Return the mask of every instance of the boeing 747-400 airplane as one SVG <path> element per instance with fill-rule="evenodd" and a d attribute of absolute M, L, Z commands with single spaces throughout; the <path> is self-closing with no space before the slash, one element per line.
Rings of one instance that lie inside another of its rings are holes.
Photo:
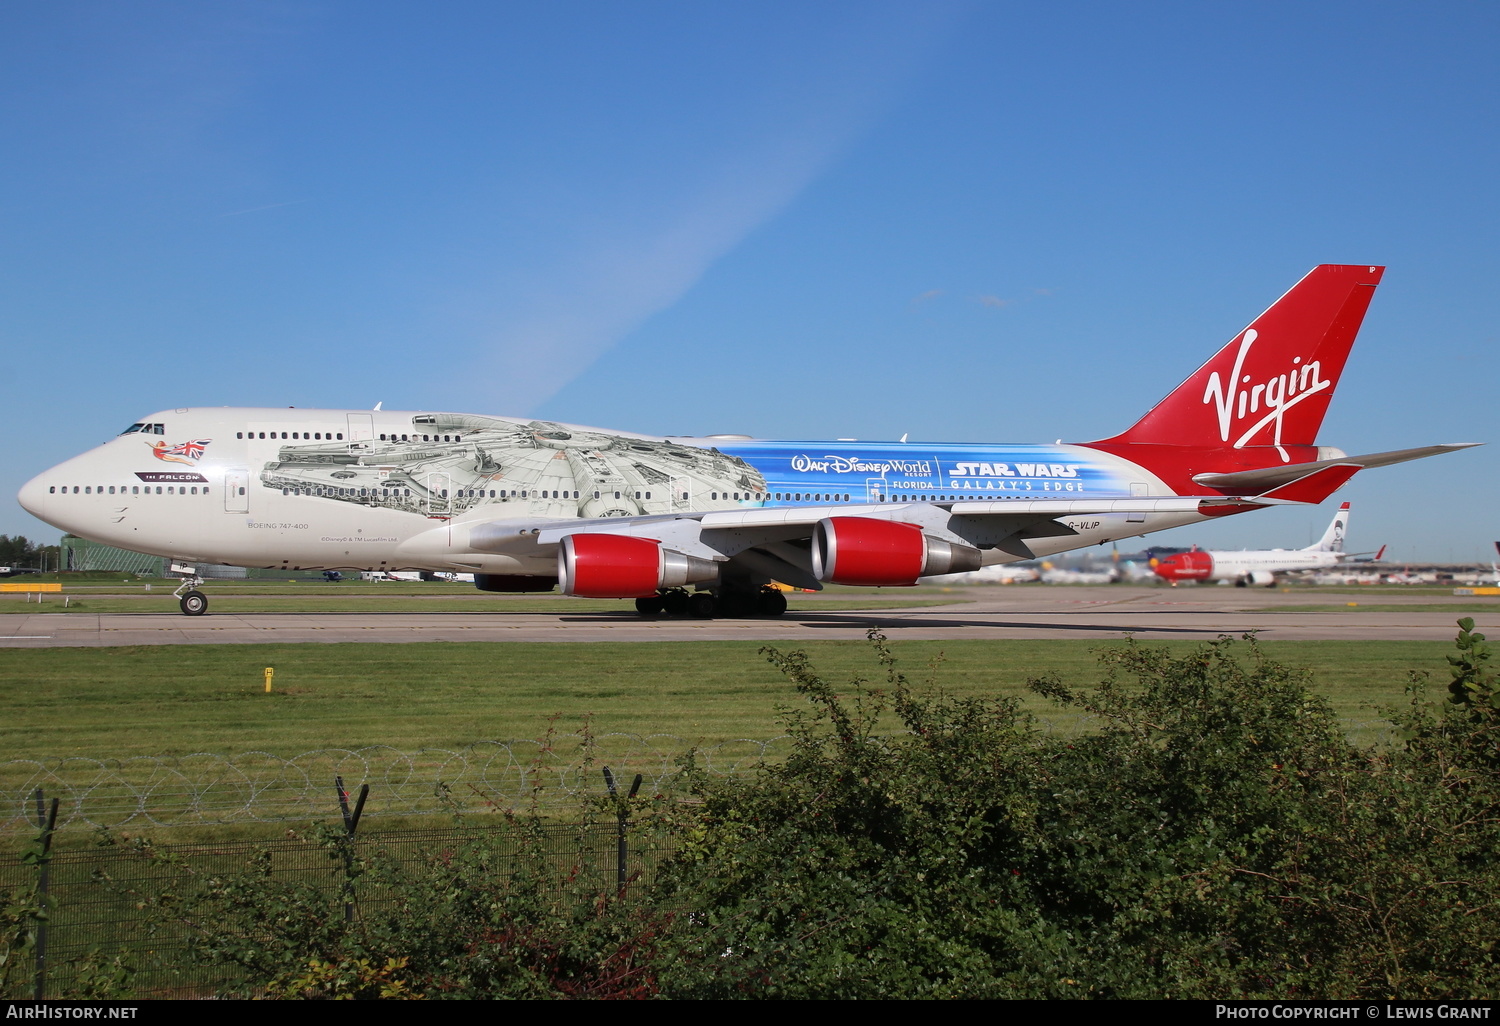
<path fill-rule="evenodd" d="M 826 584 L 909 587 L 922 578 L 1026 560 L 1284 503 L 1320 503 L 1358 471 L 1466 447 L 1464 443 L 1352 456 L 1314 440 L 1383 267 L 1318 266 L 1126 432 L 1088 443 L 1044 445 L 765 441 L 742 436 L 659 437 L 540 421 L 452 413 L 183 407 L 145 416 L 111 441 L 37 475 L 19 494 L 24 508 L 64 531 L 124 549 L 170 557 L 185 580 L 178 593 L 184 613 L 201 615 L 208 606 L 195 578 L 202 563 L 276 568 L 473 573 L 477 588 L 489 591 L 561 590 L 572 596 L 634 598 L 642 614 L 773 616 L 785 611 L 785 597 L 770 581 L 816 590 Z"/>

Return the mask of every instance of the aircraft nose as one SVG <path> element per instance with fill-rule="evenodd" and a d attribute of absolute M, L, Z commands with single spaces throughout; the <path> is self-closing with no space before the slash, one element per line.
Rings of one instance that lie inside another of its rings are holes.
<path fill-rule="evenodd" d="M 25 510 L 40 519 L 46 520 L 45 511 L 47 489 L 39 476 L 26 483 L 21 489 L 18 495 L 18 502 Z"/>

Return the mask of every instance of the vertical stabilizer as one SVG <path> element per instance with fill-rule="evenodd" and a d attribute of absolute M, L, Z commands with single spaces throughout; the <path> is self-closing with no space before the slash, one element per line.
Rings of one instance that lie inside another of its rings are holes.
<path fill-rule="evenodd" d="M 1310 547 L 1309 551 L 1344 553 L 1345 549 L 1345 540 L 1350 510 L 1349 502 L 1344 502 L 1336 513 L 1320 541 L 1315 545 Z"/>
<path fill-rule="evenodd" d="M 1352 345 L 1384 268 L 1370 265 L 1322 265 L 1315 268 L 1126 432 L 1102 442 L 1236 448 L 1255 446 L 1312 445 Z"/>

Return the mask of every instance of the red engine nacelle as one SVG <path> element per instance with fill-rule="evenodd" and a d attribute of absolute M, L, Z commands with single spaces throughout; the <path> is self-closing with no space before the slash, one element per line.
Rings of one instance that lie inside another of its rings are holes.
<path fill-rule="evenodd" d="M 819 522 L 812 538 L 813 574 L 820 580 L 839 584 L 875 586 L 912 586 L 923 576 L 972 571 L 982 565 L 979 549 L 927 536 L 918 526 L 893 521 L 858 517 L 832 517 Z"/>
<path fill-rule="evenodd" d="M 1208 580 L 1213 570 L 1213 559 L 1209 553 L 1201 551 L 1191 551 L 1166 556 L 1157 561 L 1154 567 L 1156 574 L 1164 579 L 1172 582 L 1185 581 L 1201 581 Z"/>
<path fill-rule="evenodd" d="M 558 551 L 558 579 L 564 594 L 598 598 L 624 598 L 653 596 L 661 589 L 717 579 L 718 563 L 662 547 L 657 540 L 620 535 L 581 533 L 564 537 Z"/>

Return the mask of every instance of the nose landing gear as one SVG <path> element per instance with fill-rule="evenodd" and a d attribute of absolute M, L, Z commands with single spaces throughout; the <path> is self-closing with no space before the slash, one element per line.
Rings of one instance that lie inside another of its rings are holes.
<path fill-rule="evenodd" d="M 189 572 L 183 578 L 181 583 L 173 595 L 179 599 L 179 605 L 183 615 L 194 616 L 200 616 L 206 612 L 208 605 L 208 600 L 206 595 L 197 589 L 202 585 L 203 579 L 194 572 Z"/>

